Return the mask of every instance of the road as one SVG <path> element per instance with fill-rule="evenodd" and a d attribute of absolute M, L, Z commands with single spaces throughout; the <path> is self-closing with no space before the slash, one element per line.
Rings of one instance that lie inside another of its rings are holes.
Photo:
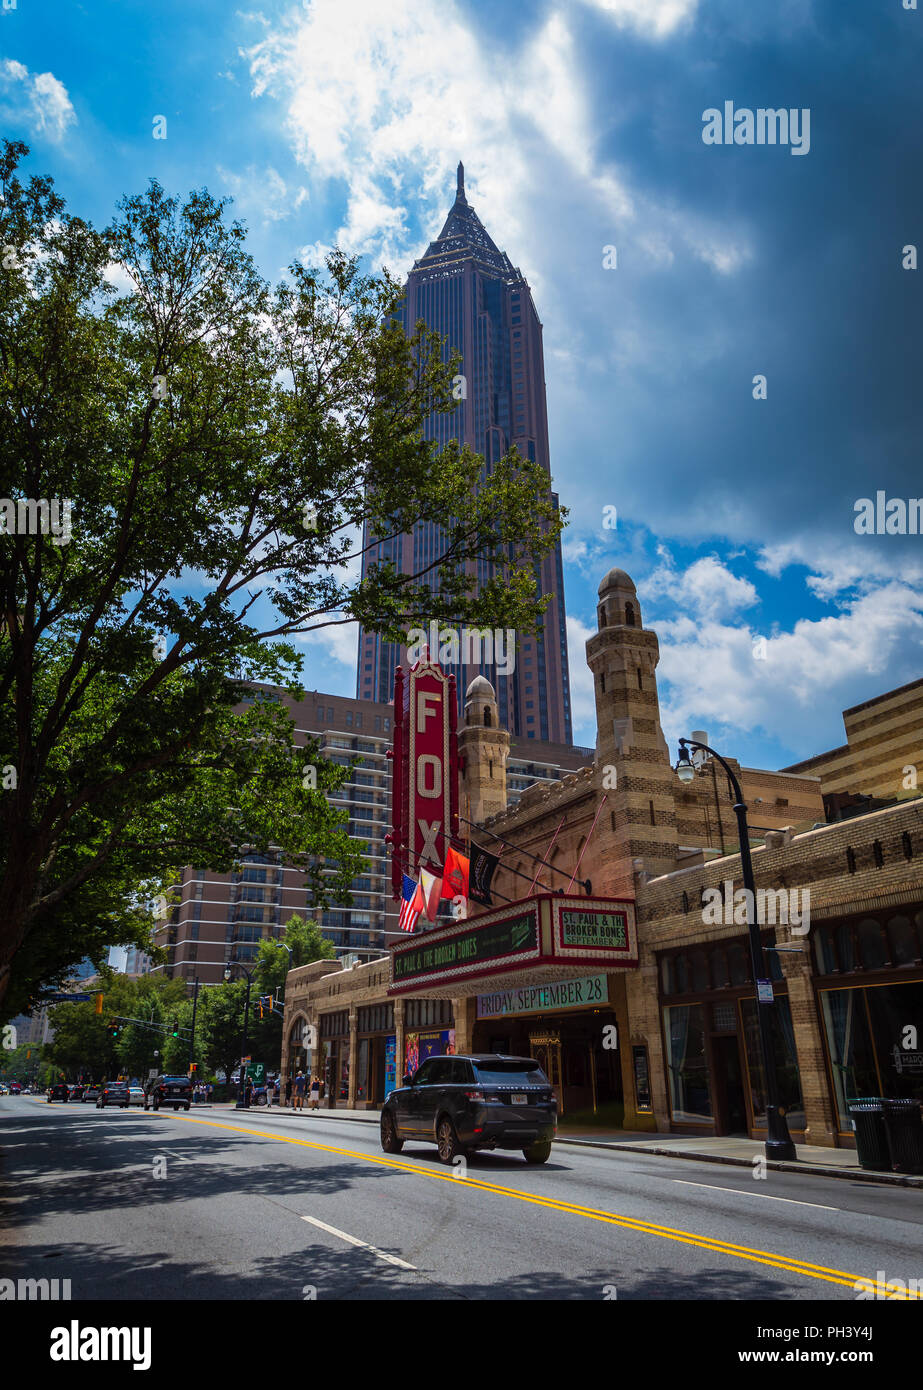
<path fill-rule="evenodd" d="M 217 1107 L 182 1113 L 105 1110 L 29 1097 L 0 1097 L 0 1186 L 6 1222 L 0 1238 L 0 1277 L 69 1279 L 74 1300 L 246 1299 L 250 1300 L 479 1299 L 532 1300 L 845 1300 L 857 1321 L 856 1279 L 923 1280 L 923 1202 L 918 1190 L 772 1171 L 760 1182 L 745 1169 L 654 1156 L 556 1146 L 547 1165 L 529 1168 L 518 1154 L 481 1155 L 461 1178 L 438 1162 L 434 1148 L 409 1143 L 398 1158 L 381 1153 L 376 1127 L 315 1114 L 240 1112 Z"/>

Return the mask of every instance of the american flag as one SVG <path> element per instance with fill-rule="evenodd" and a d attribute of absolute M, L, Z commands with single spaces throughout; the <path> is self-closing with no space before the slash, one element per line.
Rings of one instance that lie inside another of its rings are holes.
<path fill-rule="evenodd" d="M 402 874 L 402 898 L 399 919 L 400 929 L 409 932 L 414 932 L 417 919 L 421 909 L 412 905 L 417 889 L 417 883 L 407 875 Z"/>

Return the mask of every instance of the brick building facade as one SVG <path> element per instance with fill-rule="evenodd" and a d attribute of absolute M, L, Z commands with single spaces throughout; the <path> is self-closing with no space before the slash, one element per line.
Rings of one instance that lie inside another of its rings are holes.
<path fill-rule="evenodd" d="M 598 735 L 595 759 L 558 782 L 529 787 L 510 808 L 505 798 L 504 737 L 492 688 L 482 679 L 469 686 L 459 741 L 463 795 L 476 810 L 475 843 L 507 845 L 492 884 L 498 901 L 524 899 L 537 869 L 536 894 L 579 893 L 596 902 L 633 899 L 637 919 L 638 963 L 548 985 L 546 973 L 533 989 L 520 970 L 505 988 L 502 975 L 469 984 L 453 998 L 396 997 L 383 962 L 334 974 L 321 962 L 289 975 L 283 1068 L 308 1057 L 293 1048 L 318 1030 L 311 1062 L 325 1070 L 328 1103 L 377 1105 L 408 1063 L 431 1051 L 497 1050 L 539 1056 L 556 1089 L 563 1121 L 596 1117 L 630 1128 L 755 1135 L 765 1132 L 765 1097 L 741 878 L 733 800 L 725 775 L 710 757 L 700 762 L 691 785 L 680 783 L 661 729 L 656 682 L 658 638 L 644 627 L 634 584 L 622 570 L 612 570 L 601 584 L 596 631 L 586 645 L 596 693 Z M 774 993 L 773 1042 L 783 1101 L 794 1138 L 828 1146 L 854 1143 L 846 1103 L 852 1095 L 923 1095 L 923 806 L 918 798 L 828 825 L 817 773 L 747 769 L 730 760 L 747 801 L 759 915 Z"/>

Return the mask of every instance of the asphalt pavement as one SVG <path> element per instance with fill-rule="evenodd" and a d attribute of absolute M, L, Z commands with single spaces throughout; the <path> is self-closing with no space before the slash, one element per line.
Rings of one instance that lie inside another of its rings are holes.
<path fill-rule="evenodd" d="M 147 1113 L 0 1097 L 0 1185 L 6 1221 L 0 1235 L 0 1277 L 68 1279 L 73 1300 L 279 1299 L 856 1300 L 869 1279 L 902 1301 L 901 1286 L 923 1278 L 923 1203 L 917 1190 L 771 1170 L 760 1180 L 745 1170 L 646 1154 L 556 1145 L 548 1164 L 528 1167 L 519 1154 L 482 1154 L 456 1170 L 443 1166 L 431 1146 L 409 1142 L 399 1157 L 382 1153 L 376 1128 L 315 1115 L 219 1110 Z"/>

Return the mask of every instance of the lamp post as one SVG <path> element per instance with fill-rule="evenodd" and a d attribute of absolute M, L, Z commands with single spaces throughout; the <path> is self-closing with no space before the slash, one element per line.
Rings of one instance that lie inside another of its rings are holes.
<path fill-rule="evenodd" d="M 235 1108 L 249 1108 L 246 1089 L 245 1065 L 243 1058 L 246 1054 L 250 993 L 253 975 L 239 960 L 228 961 L 225 967 L 224 976 L 226 982 L 230 982 L 232 975 L 231 965 L 235 965 L 247 975 L 247 987 L 245 999 L 245 1009 L 241 1050 L 240 1073 L 240 1081 Z"/>
<path fill-rule="evenodd" d="M 760 982 L 768 980 L 759 925 L 756 920 L 756 897 L 747 821 L 747 809 L 737 777 L 723 757 L 703 742 L 680 738 L 676 771 L 680 781 L 687 784 L 693 781 L 696 770 L 690 756 L 690 750 L 703 752 L 717 759 L 725 770 L 735 801 L 733 809 L 737 820 L 743 882 L 747 895 L 747 917 L 752 971 L 757 993 L 757 1013 L 761 1053 L 767 1093 L 766 1099 L 768 1136 L 765 1145 L 766 1157 L 791 1161 L 798 1159 L 778 1097 L 778 1084 L 770 1025 L 773 1000 L 761 997 Z"/>

